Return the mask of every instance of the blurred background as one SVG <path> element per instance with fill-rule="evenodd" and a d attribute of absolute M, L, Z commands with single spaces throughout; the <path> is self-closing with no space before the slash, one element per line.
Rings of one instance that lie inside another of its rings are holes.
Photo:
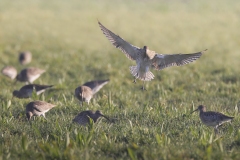
<path fill-rule="evenodd" d="M 89 53 L 96 52 L 96 54 L 106 55 L 109 52 L 117 52 L 106 39 L 102 34 L 98 26 L 97 21 L 99 21 L 111 30 L 118 34 L 126 40 L 137 46 L 141 47 L 146 44 L 152 49 L 160 53 L 166 53 L 193 52 L 202 50 L 208 48 L 211 55 L 215 51 L 216 57 L 225 61 L 226 56 L 232 55 L 239 51 L 239 20 L 240 9 L 239 2 L 236 0 L 229 2 L 222 0 L 217 1 L 177 0 L 144 1 L 126 0 L 101 0 L 86 1 L 72 0 L 68 1 L 60 0 L 47 1 L 37 0 L 10 1 L 2 0 L 0 3 L 0 44 L 2 63 L 7 63 L 10 61 L 7 54 L 15 54 L 23 50 L 29 50 L 38 55 L 47 55 L 51 53 L 56 56 L 62 53 L 69 54 L 77 53 L 81 55 L 81 50 L 87 49 Z"/>
<path fill-rule="evenodd" d="M 68 1 L 60 0 L 47 1 L 39 0 L 30 0 L 14 1 L 1 0 L 0 5 L 0 67 L 7 65 L 12 65 L 16 67 L 18 71 L 26 67 L 18 64 L 18 52 L 27 50 L 33 53 L 33 61 L 28 66 L 38 67 L 47 70 L 43 78 L 39 79 L 36 83 L 60 84 L 69 88 L 69 86 L 72 93 L 73 88 L 87 81 L 97 79 L 106 79 L 110 78 L 115 88 L 121 90 L 122 86 L 128 85 L 132 90 L 137 87 L 131 83 L 133 78 L 129 71 L 129 66 L 136 63 L 127 59 L 123 53 L 117 49 L 115 49 L 102 33 L 98 25 L 98 21 L 133 45 L 141 47 L 145 45 L 159 53 L 169 54 L 176 53 L 192 53 L 208 49 L 208 50 L 198 61 L 185 67 L 176 67 L 162 71 L 153 71 L 156 77 L 152 82 L 149 89 L 158 89 L 162 86 L 172 87 L 182 86 L 182 88 L 196 90 L 196 86 L 210 91 L 209 86 L 213 86 L 213 95 L 220 83 L 226 84 L 230 82 L 234 84 L 238 82 L 240 50 L 240 34 L 239 30 L 240 24 L 240 2 L 236 0 L 229 2 L 222 0 L 216 1 L 180 0 L 141 1 L 129 0 L 100 0 L 86 1 L 72 0 Z M 12 84 L 4 78 L 5 84 Z M 193 87 L 188 85 L 193 83 Z"/>

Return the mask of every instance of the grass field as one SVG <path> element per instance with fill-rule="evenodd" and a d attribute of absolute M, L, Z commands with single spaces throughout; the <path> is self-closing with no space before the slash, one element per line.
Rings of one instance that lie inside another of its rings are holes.
<path fill-rule="evenodd" d="M 73 0 L 69 1 L 59 0 L 48 1 L 34 0 L 12 1 L 0 0 L 0 69 L 9 64 L 15 66 L 19 70 L 29 66 L 37 67 L 48 70 L 34 83 L 41 84 L 55 84 L 54 88 L 38 97 L 27 99 L 12 98 L 12 91 L 21 87 L 24 83 L 13 85 L 13 81 L 2 75 L 0 77 L 0 140 L 1 144 L 0 155 L 2 160 L 12 159 L 135 159 L 237 159 L 240 155 L 240 120 L 239 116 L 240 104 L 240 31 L 240 2 L 236 0 L 230 1 L 218 0 L 220 1 L 174 0 L 169 1 L 101 0 L 85 1 Z M 158 71 L 153 71 L 155 79 L 147 83 L 147 91 L 143 92 L 140 89 L 142 82 L 132 83 L 133 79 L 128 67 L 136 63 L 128 60 L 122 52 L 114 48 L 101 32 L 97 23 L 98 20 L 104 25 L 134 45 L 141 47 L 145 45 L 159 53 L 191 53 L 209 49 L 200 59 L 193 63 L 182 67 L 173 67 Z M 201 122 L 197 113 L 188 114 L 200 104 L 206 105 L 207 109 L 220 112 L 235 117 L 234 121 L 220 126 L 220 133 L 217 137 L 211 128 L 204 126 Z M 78 100 L 74 99 L 74 91 L 76 87 L 88 81 L 109 78 L 110 82 L 92 99 L 93 104 L 81 106 Z M 36 117 L 30 122 L 26 121 L 25 110 L 26 104 L 36 99 L 43 100 L 58 105 L 46 114 L 47 120 L 42 117 Z M 72 123 L 72 119 L 81 111 L 90 109 L 101 111 L 116 123 L 110 123 L 103 119 L 91 126 L 83 127 Z M 33 54 L 33 60 L 28 66 L 21 66 L 18 60 L 18 51 L 30 50 Z"/>

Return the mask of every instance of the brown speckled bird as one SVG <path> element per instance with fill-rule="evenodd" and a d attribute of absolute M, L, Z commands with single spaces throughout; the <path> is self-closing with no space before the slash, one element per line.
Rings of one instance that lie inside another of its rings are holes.
<path fill-rule="evenodd" d="M 200 114 L 199 115 L 202 122 L 204 124 L 211 127 L 214 127 L 215 134 L 216 132 L 217 134 L 218 130 L 217 128 L 222 124 L 226 122 L 232 121 L 231 120 L 235 117 L 230 117 L 218 112 L 210 111 L 206 111 L 206 107 L 202 105 L 199 105 L 197 109 L 192 112 L 192 113 L 196 111 L 200 111 Z"/>
<path fill-rule="evenodd" d="M 30 51 L 23 51 L 25 52 L 20 52 L 19 55 L 19 62 L 23 65 L 25 65 L 31 62 L 32 58 L 32 55 Z"/>
<path fill-rule="evenodd" d="M 98 81 L 93 81 L 87 82 L 81 86 L 77 87 L 75 90 L 75 96 L 78 100 L 82 102 L 82 106 L 83 104 L 83 102 L 87 102 L 89 104 L 91 99 L 93 96 L 95 94 L 105 85 L 110 81 L 108 80 L 96 80 Z"/>
<path fill-rule="evenodd" d="M 142 89 L 144 90 L 144 81 L 150 81 L 155 78 L 153 74 L 150 70 L 151 66 L 152 67 L 157 70 L 161 70 L 167 67 L 174 66 L 179 66 L 187 64 L 192 62 L 196 60 L 201 57 L 201 56 L 206 50 L 200 52 L 188 54 L 170 54 L 166 55 L 162 54 L 159 54 L 154 51 L 149 50 L 147 46 L 145 46 L 141 48 L 134 46 L 123 39 L 119 36 L 115 34 L 102 25 L 99 21 L 98 23 L 104 35 L 108 38 L 108 39 L 115 47 L 120 49 L 130 60 L 135 60 L 137 65 L 135 66 L 131 66 L 130 69 L 131 74 L 135 77 L 134 82 L 135 83 L 136 83 L 136 79 L 139 79 L 143 81 L 143 85 Z"/>
<path fill-rule="evenodd" d="M 31 84 L 34 81 L 41 76 L 41 73 L 42 75 L 45 71 L 45 70 L 37 68 L 31 67 L 24 69 L 18 74 L 16 78 L 17 80 L 18 81 L 23 82 L 27 82 Z"/>
<path fill-rule="evenodd" d="M 30 85 L 26 85 L 19 89 L 21 90 L 17 91 L 19 90 L 14 90 L 13 92 L 13 96 L 20 98 L 27 98 L 31 97 L 34 90 L 35 90 L 37 95 L 38 95 L 42 93 L 47 89 L 52 87 L 54 85 L 46 85 L 32 84 L 28 84 Z"/>
<path fill-rule="evenodd" d="M 16 78 L 17 74 L 17 72 L 16 68 L 15 68 L 12 66 L 5 66 L 2 70 L 2 72 L 1 70 L 2 74 L 12 79 L 12 80 Z"/>
<path fill-rule="evenodd" d="M 30 120 L 32 116 L 40 116 L 42 115 L 46 120 L 45 113 L 47 112 L 51 109 L 57 105 L 52 104 L 42 101 L 34 101 L 29 103 L 26 106 L 26 115 L 28 120 Z"/>
<path fill-rule="evenodd" d="M 94 123 L 97 122 L 98 118 L 103 117 L 110 121 L 108 117 L 104 116 L 101 112 L 102 111 L 97 110 L 95 113 L 92 111 L 90 110 L 86 110 L 88 111 L 83 111 L 78 114 L 73 120 L 73 122 L 75 122 L 81 125 L 85 126 L 90 123 L 89 117 L 90 118 L 92 119 Z"/>

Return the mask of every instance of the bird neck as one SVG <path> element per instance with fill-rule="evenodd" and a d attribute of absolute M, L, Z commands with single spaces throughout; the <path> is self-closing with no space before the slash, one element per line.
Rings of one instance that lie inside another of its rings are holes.
<path fill-rule="evenodd" d="M 26 115 L 28 120 L 32 119 L 31 118 L 32 114 L 31 112 L 27 112 Z"/>
<path fill-rule="evenodd" d="M 13 94 L 15 97 L 21 98 L 21 95 L 19 91 L 17 90 L 15 90 Z"/>
<path fill-rule="evenodd" d="M 96 122 L 100 116 L 95 114 L 92 116 L 93 121 Z"/>
<path fill-rule="evenodd" d="M 205 111 L 204 110 L 200 110 L 199 116 L 200 115 L 202 115 Z"/>

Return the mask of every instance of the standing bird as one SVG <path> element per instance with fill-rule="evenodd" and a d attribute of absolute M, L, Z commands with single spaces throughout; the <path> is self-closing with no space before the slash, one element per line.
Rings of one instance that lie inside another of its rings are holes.
<path fill-rule="evenodd" d="M 105 85 L 110 81 L 108 80 L 100 80 L 98 81 L 93 81 L 87 82 L 81 86 L 77 87 L 75 90 L 75 96 L 78 100 L 82 102 L 82 106 L 83 104 L 83 102 L 87 102 L 89 106 L 90 101 L 94 94 L 95 94 Z"/>
<path fill-rule="evenodd" d="M 216 134 L 218 131 L 217 127 L 226 122 L 232 121 L 231 120 L 235 117 L 230 117 L 218 112 L 210 111 L 206 111 L 206 107 L 202 105 L 199 105 L 197 109 L 192 112 L 191 115 L 194 112 L 199 110 L 200 112 L 200 114 L 199 115 L 202 122 L 204 124 L 208 126 L 214 127 L 214 130 Z"/>
<path fill-rule="evenodd" d="M 31 52 L 27 51 L 23 51 L 25 52 L 20 52 L 19 55 L 19 62 L 23 65 L 25 65 L 31 62 L 32 58 L 32 56 Z"/>
<path fill-rule="evenodd" d="M 12 79 L 12 80 L 16 78 L 17 74 L 17 70 L 12 66 L 6 66 L 2 69 L 1 73 L 2 71 L 2 74 Z"/>
<path fill-rule="evenodd" d="M 102 25 L 99 21 L 98 23 L 104 35 L 108 38 L 108 39 L 115 47 L 120 49 L 130 60 L 135 60 L 137 65 L 135 66 L 131 66 L 130 69 L 131 74 L 135 77 L 134 82 L 135 83 L 136 83 L 136 79 L 139 79 L 143 81 L 143 85 L 142 89 L 144 90 L 144 82 L 146 81 L 150 81 L 155 78 L 153 74 L 150 70 L 150 66 L 157 70 L 161 70 L 167 67 L 174 66 L 179 66 L 187 64 L 192 62 L 196 60 L 201 57 L 201 56 L 207 49 L 203 51 L 195 53 L 187 54 L 168 54 L 170 55 L 159 54 L 154 51 L 149 50 L 147 46 L 145 46 L 141 48 L 134 46 L 123 39 L 119 36 L 115 34 Z"/>
<path fill-rule="evenodd" d="M 27 98 L 31 97 L 34 90 L 35 90 L 37 95 L 38 95 L 42 93 L 47 89 L 52 87 L 54 85 L 46 85 L 32 84 L 28 84 L 30 85 L 26 85 L 22 87 L 18 92 L 18 90 L 14 90 L 12 94 L 13 94 L 13 96 L 20 98 Z"/>
<path fill-rule="evenodd" d="M 42 115 L 46 120 L 45 113 L 47 112 L 51 109 L 57 105 L 52 104 L 42 101 L 34 101 L 29 103 L 26 106 L 26 115 L 28 120 L 30 120 L 32 116 L 40 116 Z"/>
<path fill-rule="evenodd" d="M 24 69 L 17 75 L 16 80 L 22 82 L 27 82 L 31 84 L 31 83 L 41 76 L 41 74 L 42 74 L 46 71 L 38 68 L 30 67 L 25 69 Z"/>
<path fill-rule="evenodd" d="M 85 126 L 90 123 L 90 119 L 88 118 L 91 118 L 95 124 L 96 121 L 97 123 L 98 118 L 103 117 L 110 121 L 108 117 L 104 116 L 101 112 L 102 111 L 97 110 L 95 113 L 92 111 L 90 110 L 86 110 L 88 111 L 83 111 L 78 114 L 73 120 L 73 122 L 75 122 L 81 125 Z"/>

